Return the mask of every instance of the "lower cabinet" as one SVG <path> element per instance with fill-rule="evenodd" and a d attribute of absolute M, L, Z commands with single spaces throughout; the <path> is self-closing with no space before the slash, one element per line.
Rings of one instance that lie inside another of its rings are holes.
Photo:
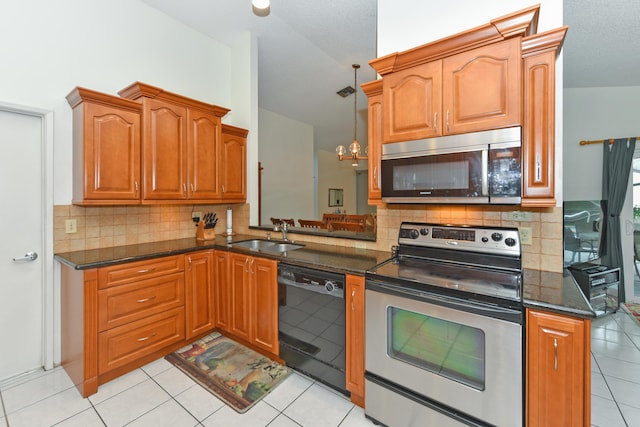
<path fill-rule="evenodd" d="M 346 288 L 345 292 L 346 304 L 346 385 L 351 394 L 351 398 L 352 402 L 364 408 L 364 399 L 365 385 L 364 381 L 365 367 L 364 350 L 365 352 L 365 313 L 364 309 L 365 285 L 365 280 L 363 276 L 346 275 Z"/>
<path fill-rule="evenodd" d="M 532 427 L 567 426 L 590 426 L 590 320 L 534 310 L 527 310 L 526 343 L 527 349 L 526 374 L 527 426 Z"/>
<path fill-rule="evenodd" d="M 84 270 L 80 271 L 61 263 L 61 344 L 62 364 L 84 397 L 95 393 L 99 385 L 174 351 L 213 330 L 215 326 L 214 293 L 213 281 L 215 270 L 213 251 L 195 252 Z"/>
<path fill-rule="evenodd" d="M 204 251 L 191 253 L 185 255 L 185 265 L 186 327 L 186 338 L 188 339 L 212 330 L 215 326 L 214 266 L 213 251 Z"/>
<path fill-rule="evenodd" d="M 257 347 L 277 356 L 279 352 L 278 340 L 277 299 L 277 261 L 235 253 L 216 251 L 214 257 L 218 266 L 216 280 L 216 305 L 217 309 L 216 322 L 218 328 Z M 224 264 L 227 274 L 222 274 Z"/>

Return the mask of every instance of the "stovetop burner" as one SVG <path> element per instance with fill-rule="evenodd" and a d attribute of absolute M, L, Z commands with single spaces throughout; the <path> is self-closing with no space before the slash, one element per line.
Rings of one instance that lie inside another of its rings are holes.
<path fill-rule="evenodd" d="M 394 251 L 394 257 L 367 272 L 367 277 L 385 281 L 417 290 L 424 289 L 443 289 L 458 295 L 467 295 L 485 296 L 499 300 L 521 301 L 521 283 L 522 279 L 520 243 L 517 228 L 478 227 L 439 225 L 423 223 L 406 222 L 401 224 L 398 241 L 399 245 Z"/>

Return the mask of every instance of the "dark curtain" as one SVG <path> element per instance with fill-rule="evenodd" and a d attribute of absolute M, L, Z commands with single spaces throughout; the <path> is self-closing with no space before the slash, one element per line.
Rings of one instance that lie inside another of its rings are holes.
<path fill-rule="evenodd" d="M 624 282 L 624 275 L 621 238 L 621 229 L 620 216 L 626 196 L 635 146 L 636 138 L 622 138 L 615 140 L 611 145 L 607 140 L 603 144 L 603 177 L 602 198 L 607 201 L 606 240 L 606 250 L 602 258 L 602 265 L 620 268 L 620 277 L 619 294 L 620 302 L 626 302 L 626 296 Z"/>

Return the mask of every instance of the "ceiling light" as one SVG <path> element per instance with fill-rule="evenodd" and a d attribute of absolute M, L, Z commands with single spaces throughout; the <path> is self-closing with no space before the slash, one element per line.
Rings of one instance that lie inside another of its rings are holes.
<path fill-rule="evenodd" d="M 350 155 L 347 158 L 351 160 L 353 167 L 358 166 L 359 160 L 366 160 L 368 157 L 360 155 L 360 145 L 357 140 L 357 70 L 360 68 L 360 64 L 353 64 L 352 67 L 354 70 L 354 86 L 356 89 L 353 91 L 354 95 L 354 127 L 353 142 L 350 144 L 348 152 L 345 146 L 339 145 L 336 149 L 336 153 L 340 162 L 345 158 L 345 154 Z M 340 92 L 344 91 L 346 88 L 337 93 L 342 96 Z M 365 155 L 367 150 L 365 149 Z"/>
<path fill-rule="evenodd" d="M 264 17 L 265 16 L 269 15 L 270 11 L 270 0 L 253 0 L 251 1 L 252 5 L 253 13 L 258 16 Z"/>

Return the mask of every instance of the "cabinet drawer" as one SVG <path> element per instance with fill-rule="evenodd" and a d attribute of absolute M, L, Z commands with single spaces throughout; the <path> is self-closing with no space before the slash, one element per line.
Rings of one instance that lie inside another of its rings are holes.
<path fill-rule="evenodd" d="M 155 314 L 184 305 L 185 294 L 183 273 L 174 273 L 168 275 L 107 288 L 98 291 L 98 301 L 99 313 L 98 318 L 100 332 L 115 327 Z"/>
<path fill-rule="evenodd" d="M 98 375 L 103 374 L 113 369 L 127 364 L 185 338 L 184 308 L 178 308 L 156 315 L 150 316 L 138 321 L 100 333 L 98 337 Z"/>
<path fill-rule="evenodd" d="M 101 268 L 98 271 L 98 278 L 99 288 L 101 289 L 126 283 L 136 280 L 151 278 L 177 272 L 184 270 L 184 257 L 177 255 L 175 256 L 163 257 L 155 259 L 135 262 L 119 265 Z"/>

